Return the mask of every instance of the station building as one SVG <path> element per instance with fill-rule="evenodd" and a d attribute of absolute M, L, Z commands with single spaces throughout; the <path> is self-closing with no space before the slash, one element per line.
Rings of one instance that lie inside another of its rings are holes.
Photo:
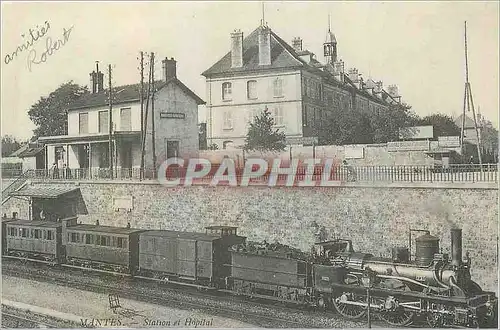
<path fill-rule="evenodd" d="M 68 135 L 39 137 L 38 142 L 44 145 L 45 159 L 45 167 L 49 170 L 54 163 L 60 169 L 64 167 L 71 169 L 91 169 L 88 173 L 98 176 L 109 169 L 110 135 L 113 154 L 113 167 L 118 176 L 139 176 L 142 155 L 140 84 L 113 87 L 112 118 L 110 118 L 109 104 L 109 90 L 104 89 L 103 74 L 98 70 L 91 73 L 92 92 L 84 95 L 67 108 Z M 197 157 L 199 148 L 198 131 L 198 106 L 206 103 L 177 78 L 176 60 L 165 58 L 163 62 L 163 78 L 155 83 L 154 113 L 152 113 L 152 102 L 144 101 L 144 109 L 148 108 L 148 115 L 144 117 L 147 122 L 145 150 L 145 169 L 156 170 L 165 159 L 172 157 Z M 153 164 L 152 121 L 154 116 L 154 126 L 156 164 Z M 112 120 L 110 134 L 110 119 Z"/>

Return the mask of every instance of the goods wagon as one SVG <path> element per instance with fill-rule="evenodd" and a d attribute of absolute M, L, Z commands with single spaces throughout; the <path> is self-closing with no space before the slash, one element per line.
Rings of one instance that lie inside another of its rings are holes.
<path fill-rule="evenodd" d="M 66 259 L 68 264 L 78 266 L 88 267 L 97 269 L 117 272 L 134 274 L 138 268 L 139 244 L 139 234 L 144 230 L 135 229 L 128 227 L 124 228 L 120 227 L 102 226 L 97 223 L 96 225 L 84 224 L 74 225 L 66 227 L 65 241 L 66 249 Z"/>
<path fill-rule="evenodd" d="M 274 256 L 236 251 L 231 251 L 231 276 L 228 285 L 230 289 L 240 294 L 255 296 L 269 296 L 274 297 L 279 300 L 302 302 L 310 300 L 312 279 L 311 263 L 303 260 Z"/>
<path fill-rule="evenodd" d="M 45 261 L 53 263 L 58 263 L 64 256 L 64 251 L 61 245 L 62 222 L 35 221 L 25 220 L 11 220 L 13 221 L 2 222 L 2 228 L 5 224 L 6 245 L 5 243 L 5 254 L 14 257 L 32 259 Z"/>
<path fill-rule="evenodd" d="M 206 233 L 183 232 L 163 230 L 150 230 L 140 234 L 139 242 L 139 264 L 141 276 L 174 282 L 177 281 L 190 282 L 197 285 L 210 286 L 219 286 L 225 277 L 229 275 L 229 268 L 223 265 L 230 261 L 229 245 L 244 243 L 245 237 L 237 236 L 236 227 L 218 226 L 206 227 Z"/>

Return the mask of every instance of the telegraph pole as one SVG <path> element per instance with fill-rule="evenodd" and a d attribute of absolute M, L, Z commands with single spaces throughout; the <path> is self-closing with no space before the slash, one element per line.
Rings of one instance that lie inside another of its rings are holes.
<path fill-rule="evenodd" d="M 152 76 L 151 69 L 151 65 L 150 63 L 148 82 L 148 87 L 146 101 L 146 106 L 144 118 L 144 132 L 142 141 L 141 156 L 141 160 L 143 160 L 144 162 L 147 132 L 148 114 L 149 102 L 151 86 L 151 80 Z"/>
<path fill-rule="evenodd" d="M 108 67 L 109 89 L 109 116 L 108 114 L 109 120 L 109 162 L 110 178 L 113 178 L 113 153 L 112 134 L 113 128 L 112 111 L 113 107 L 112 94 L 112 71 L 111 64 L 109 64 Z"/>
<path fill-rule="evenodd" d="M 466 108 L 470 112 L 472 108 L 472 113 L 473 117 L 477 140 L 477 146 L 478 158 L 481 172 L 483 171 L 482 164 L 481 145 L 480 134 L 478 129 L 476 113 L 475 112 L 473 99 L 472 92 L 469 80 L 468 60 L 467 39 L 467 26 L 465 20 L 464 24 L 464 28 L 465 60 L 465 74 L 466 78 L 464 96 L 463 116 L 462 121 L 461 133 L 461 137 L 462 155 L 464 154 L 464 146 L 465 124 Z"/>
<path fill-rule="evenodd" d="M 144 138 L 145 133 L 144 126 L 144 54 L 142 50 L 140 53 L 140 76 L 141 74 L 140 83 L 140 92 L 141 112 L 141 145 Z M 140 178 L 142 181 L 144 174 L 144 154 L 141 149 L 141 157 L 140 174 Z"/>
<path fill-rule="evenodd" d="M 154 169 L 153 175 L 155 178 L 156 170 L 156 162 L 155 141 L 155 114 L 154 110 L 155 98 L 155 92 L 154 65 L 155 57 L 153 51 L 151 54 L 151 69 L 152 79 L 151 77 L 152 85 L 152 95 L 151 108 L 152 116 L 151 114 L 152 124 L 152 151 L 153 171 Z"/>

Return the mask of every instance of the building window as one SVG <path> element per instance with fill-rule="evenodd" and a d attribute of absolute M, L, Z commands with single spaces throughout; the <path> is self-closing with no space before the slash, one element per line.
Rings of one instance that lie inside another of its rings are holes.
<path fill-rule="evenodd" d="M 276 78 L 273 83 L 273 93 L 274 97 L 282 97 L 283 95 L 283 80 L 280 78 Z"/>
<path fill-rule="evenodd" d="M 88 113 L 79 113 L 79 133 L 82 134 L 87 134 L 88 132 Z"/>
<path fill-rule="evenodd" d="M 233 129 L 232 113 L 229 111 L 225 111 L 223 114 L 223 129 L 229 130 L 227 129 Z"/>
<path fill-rule="evenodd" d="M 250 99 L 257 99 L 257 81 L 253 80 L 247 82 L 247 98 Z"/>
<path fill-rule="evenodd" d="M 120 127 L 121 131 L 131 131 L 131 108 L 121 108 L 120 111 Z"/>
<path fill-rule="evenodd" d="M 232 96 L 232 85 L 230 82 L 226 82 L 222 84 L 222 99 L 225 100 L 231 100 Z"/>
<path fill-rule="evenodd" d="M 232 146 L 233 141 L 227 140 L 229 141 L 224 141 L 223 144 L 223 149 L 226 149 L 230 146 Z"/>
<path fill-rule="evenodd" d="M 104 133 L 109 131 L 108 124 L 108 112 L 107 110 L 105 111 L 99 111 L 98 115 L 99 125 L 99 133 Z"/>
<path fill-rule="evenodd" d="M 278 105 L 273 109 L 274 121 L 275 125 L 278 126 L 284 125 L 283 110 L 283 109 L 282 105 Z"/>

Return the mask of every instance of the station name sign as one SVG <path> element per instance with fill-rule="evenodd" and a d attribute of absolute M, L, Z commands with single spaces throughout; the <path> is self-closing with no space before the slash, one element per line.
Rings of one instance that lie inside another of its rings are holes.
<path fill-rule="evenodd" d="M 185 119 L 185 114 L 183 113 L 165 112 L 160 112 L 160 118 L 175 119 Z"/>

